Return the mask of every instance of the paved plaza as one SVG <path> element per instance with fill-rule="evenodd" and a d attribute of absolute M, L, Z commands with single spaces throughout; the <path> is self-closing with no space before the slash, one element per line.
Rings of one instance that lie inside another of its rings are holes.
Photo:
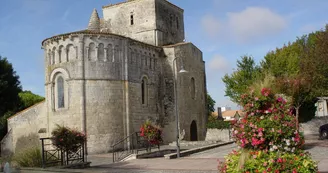
<path fill-rule="evenodd" d="M 91 168 L 80 170 L 76 169 L 64 170 L 57 170 L 51 169 L 46 172 L 78 172 L 89 173 L 93 172 L 98 173 L 141 173 L 218 173 L 218 159 L 222 161 L 224 157 L 234 149 L 237 149 L 237 145 L 233 144 L 223 146 L 201 152 L 193 154 L 189 156 L 178 159 L 166 159 L 162 158 L 130 160 L 128 161 L 116 163 L 112 163 L 112 158 L 110 154 L 97 155 L 89 156 L 89 159 L 93 162 Z M 328 140 L 317 140 L 318 136 L 313 135 L 311 136 L 306 136 L 306 142 L 305 149 L 311 153 L 313 158 L 317 161 L 319 161 L 319 171 L 322 173 L 328 173 Z M 22 172 L 31 173 L 45 172 L 46 171 L 41 169 L 39 170 L 22 170 Z"/>

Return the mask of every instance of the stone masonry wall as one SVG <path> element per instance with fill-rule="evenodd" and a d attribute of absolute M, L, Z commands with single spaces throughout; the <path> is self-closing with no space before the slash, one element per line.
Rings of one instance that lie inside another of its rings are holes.
<path fill-rule="evenodd" d="M 113 33 L 129 37 L 149 44 L 155 45 L 155 36 L 154 32 L 156 24 L 155 17 L 155 5 L 154 0 L 135 0 L 137 1 L 132 1 L 117 5 L 108 6 L 103 8 L 103 15 L 104 19 L 107 24 L 109 30 Z M 135 24 L 131 25 L 131 15 L 133 15 L 133 20 Z"/>
<path fill-rule="evenodd" d="M 184 133 L 184 140 L 190 140 L 190 128 L 192 121 L 196 121 L 197 127 L 197 132 L 198 140 L 204 140 L 206 133 L 205 121 L 206 116 L 205 91 L 205 83 L 204 81 L 206 77 L 204 71 L 205 67 L 204 63 L 202 59 L 202 52 L 189 42 L 184 44 L 180 44 L 171 46 L 164 47 L 164 51 L 167 57 L 164 70 L 166 78 L 166 85 L 169 86 L 172 80 L 173 71 L 172 69 L 173 59 L 177 57 L 177 71 L 179 71 L 183 60 L 183 64 L 188 73 L 178 74 L 177 81 L 178 101 L 180 124 L 180 133 Z M 168 110 L 174 109 L 174 98 L 173 96 L 172 102 L 168 104 L 170 108 Z M 176 112 L 172 111 L 170 117 L 175 118 L 175 113 Z M 171 122 L 172 132 L 175 129 L 173 123 L 175 122 Z M 165 94 L 172 93 L 172 89 L 168 91 L 165 91 Z M 191 81 L 192 77 L 194 81 L 194 86 Z M 173 90 L 173 85 L 171 87 Z"/>
<path fill-rule="evenodd" d="M 3 147 L 12 143 L 12 147 L 8 149 L 12 152 L 16 152 L 25 148 L 32 147 L 40 145 L 39 137 L 46 137 L 46 133 L 45 133 L 44 129 L 47 129 L 46 108 L 46 102 L 42 102 L 35 105 L 23 111 L 8 119 L 8 131 L 10 131 L 6 138 L 11 138 L 11 140 L 7 140 L 8 143 L 2 144 Z"/>
<path fill-rule="evenodd" d="M 85 82 L 87 87 L 86 94 L 86 111 L 87 117 L 86 122 L 87 126 L 88 146 L 88 153 L 102 153 L 110 151 L 113 144 L 117 142 L 125 136 L 125 125 L 126 123 L 124 117 L 124 98 L 123 91 L 124 82 L 120 81 L 113 81 L 89 80 Z"/>

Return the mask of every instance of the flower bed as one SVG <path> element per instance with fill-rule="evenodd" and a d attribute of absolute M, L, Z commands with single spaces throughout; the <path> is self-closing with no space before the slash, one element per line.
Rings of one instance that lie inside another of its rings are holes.
<path fill-rule="evenodd" d="M 221 171 L 229 173 L 250 172 L 316 172 L 317 168 L 316 162 L 312 160 L 309 154 L 301 150 L 304 143 L 304 138 L 302 134 L 300 134 L 296 127 L 296 120 L 286 99 L 280 96 L 274 95 L 269 88 L 263 88 L 259 94 L 252 91 L 248 94 L 242 95 L 240 104 L 244 107 L 245 115 L 241 120 L 233 122 L 233 138 L 241 149 L 240 151 L 235 151 L 226 157 L 226 162 L 220 166 Z"/>

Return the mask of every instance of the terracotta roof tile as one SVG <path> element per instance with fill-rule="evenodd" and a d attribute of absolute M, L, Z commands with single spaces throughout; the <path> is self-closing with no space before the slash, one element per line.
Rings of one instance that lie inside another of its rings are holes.
<path fill-rule="evenodd" d="M 111 4 L 107 5 L 101 7 L 103 8 L 107 8 L 120 5 L 123 4 L 129 3 L 135 1 L 142 1 L 140 0 L 135 0 L 131 1 L 126 1 L 114 4 Z M 181 11 L 185 11 L 183 9 L 170 2 L 167 0 L 164 1 L 166 2 L 170 5 L 177 8 Z"/>

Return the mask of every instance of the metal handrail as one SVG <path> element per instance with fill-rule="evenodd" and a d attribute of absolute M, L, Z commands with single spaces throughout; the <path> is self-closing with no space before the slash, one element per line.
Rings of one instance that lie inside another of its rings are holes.
<path fill-rule="evenodd" d="M 116 160 L 120 160 L 123 159 L 131 154 L 135 153 L 134 152 L 133 143 L 133 136 L 136 134 L 134 133 L 131 134 L 124 138 L 112 145 L 113 153 L 113 164 Z M 122 144 L 124 145 L 122 150 L 120 151 L 116 151 L 115 148 L 116 146 L 120 145 Z M 128 150 L 125 150 L 124 146 L 128 146 Z"/>
<path fill-rule="evenodd" d="M 116 143 L 111 146 L 112 147 L 113 147 L 119 144 L 123 141 L 130 137 L 131 136 L 132 136 L 136 133 L 133 133 L 128 136 L 122 139 Z"/>

